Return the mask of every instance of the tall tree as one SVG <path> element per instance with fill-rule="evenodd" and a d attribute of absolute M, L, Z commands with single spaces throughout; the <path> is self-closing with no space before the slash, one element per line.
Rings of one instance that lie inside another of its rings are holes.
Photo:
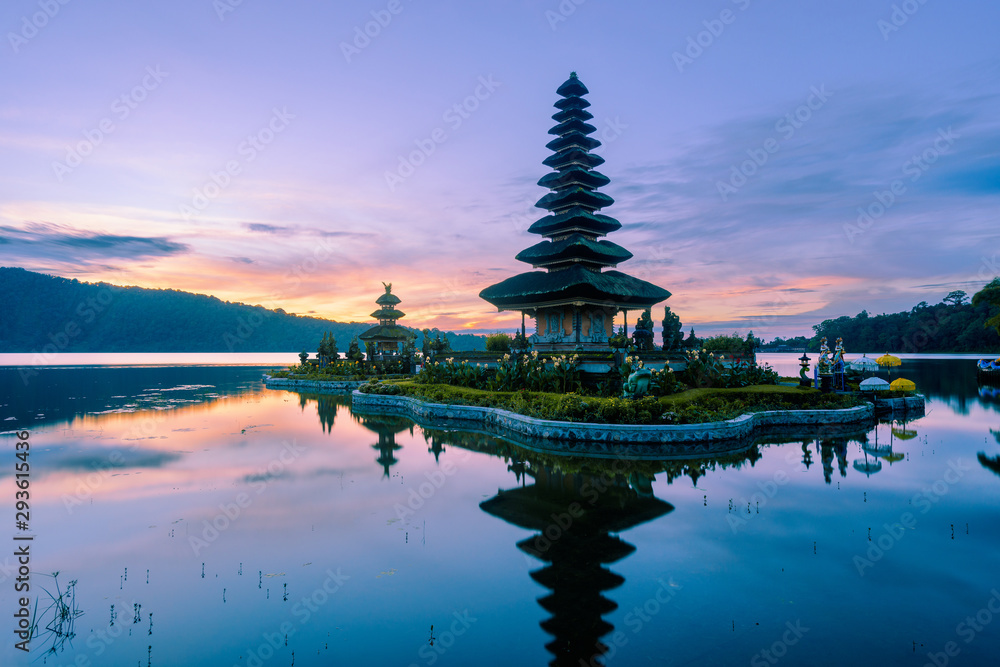
<path fill-rule="evenodd" d="M 960 306 L 964 304 L 967 299 L 967 292 L 960 290 L 956 290 L 949 293 L 941 302 L 951 306 Z"/>
<path fill-rule="evenodd" d="M 972 302 L 973 306 L 978 306 L 981 304 L 985 304 L 992 308 L 998 308 L 998 312 L 992 314 L 985 322 L 985 326 L 994 328 L 1000 335 L 1000 277 L 996 277 L 973 296 Z"/>

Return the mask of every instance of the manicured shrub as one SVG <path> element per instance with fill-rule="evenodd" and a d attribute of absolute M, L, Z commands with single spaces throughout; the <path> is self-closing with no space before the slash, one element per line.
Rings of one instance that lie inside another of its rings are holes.
<path fill-rule="evenodd" d="M 624 399 L 617 397 L 584 396 L 574 393 L 563 394 L 525 391 L 501 392 L 438 384 L 429 384 L 410 381 L 384 381 L 373 385 L 365 384 L 361 390 L 373 393 L 400 393 L 417 397 L 427 402 L 495 407 L 538 418 L 576 422 L 634 424 L 699 423 L 732 419 L 748 412 L 797 409 L 834 409 L 850 407 L 864 402 L 854 396 L 841 394 L 823 394 L 815 390 L 801 390 L 796 387 L 778 386 L 755 386 L 743 388 L 690 390 L 663 397 L 648 396 L 638 400 Z"/>

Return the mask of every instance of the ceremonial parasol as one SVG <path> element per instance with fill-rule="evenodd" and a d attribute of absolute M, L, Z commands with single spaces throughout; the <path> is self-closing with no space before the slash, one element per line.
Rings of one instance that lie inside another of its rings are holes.
<path fill-rule="evenodd" d="M 861 382 L 859 386 L 861 391 L 885 391 L 890 389 L 890 383 L 882 378 L 872 377 Z"/>
<path fill-rule="evenodd" d="M 886 353 L 875 360 L 879 366 L 888 367 L 893 367 L 901 365 L 901 359 L 893 355 Z"/>
<path fill-rule="evenodd" d="M 890 383 L 890 389 L 898 391 L 913 391 L 916 387 L 915 383 L 905 378 L 898 378 Z"/>
<path fill-rule="evenodd" d="M 864 474 L 868 477 L 878 472 L 882 469 L 882 462 L 875 458 L 873 460 L 869 461 L 867 457 L 867 453 L 866 451 L 864 460 L 859 459 L 855 459 L 852 465 L 855 470 Z"/>
<path fill-rule="evenodd" d="M 851 369 L 862 371 L 874 371 L 878 369 L 878 364 L 875 360 L 863 355 L 862 356 L 849 362 L 848 364 Z"/>

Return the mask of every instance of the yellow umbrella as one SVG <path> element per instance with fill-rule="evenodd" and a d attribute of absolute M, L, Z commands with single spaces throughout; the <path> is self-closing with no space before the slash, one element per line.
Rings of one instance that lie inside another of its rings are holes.
<path fill-rule="evenodd" d="M 887 367 L 893 367 L 901 365 L 901 359 L 893 355 L 886 353 L 876 359 L 876 363 L 880 366 Z"/>
<path fill-rule="evenodd" d="M 902 428 L 893 427 L 891 430 L 892 434 L 898 439 L 903 440 L 907 440 L 912 439 L 918 435 L 918 434 L 915 430 Z"/>
<path fill-rule="evenodd" d="M 898 378 L 890 383 L 890 389 L 896 391 L 913 391 L 916 387 L 915 383 L 905 378 Z"/>

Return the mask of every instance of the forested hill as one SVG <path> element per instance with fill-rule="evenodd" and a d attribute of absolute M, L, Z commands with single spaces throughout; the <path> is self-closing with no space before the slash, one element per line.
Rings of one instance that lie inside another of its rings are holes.
<path fill-rule="evenodd" d="M 312 317 L 302 317 L 260 307 L 222 301 L 216 297 L 179 291 L 116 286 L 105 283 L 89 283 L 31 272 L 23 269 L 0 267 L 0 352 L 297 352 L 304 349 L 314 353 L 324 331 L 333 331 L 340 352 L 346 352 L 352 338 L 373 326 L 374 322 L 343 323 Z M 477 335 L 447 333 L 454 350 L 484 349 L 484 339 Z"/>
<path fill-rule="evenodd" d="M 850 353 L 993 353 L 1000 352 L 1000 336 L 992 326 L 986 326 L 986 322 L 997 309 L 984 300 L 975 307 L 969 303 L 964 292 L 956 291 L 951 293 L 940 303 L 932 306 L 923 301 L 909 311 L 889 314 L 869 315 L 865 310 L 853 317 L 844 316 L 826 320 L 813 327 L 815 335 L 809 339 L 802 337 L 787 340 L 777 339 L 763 348 L 784 344 L 794 349 L 818 350 L 820 338 L 826 336 L 831 350 L 838 336 L 843 338 L 845 347 Z"/>

